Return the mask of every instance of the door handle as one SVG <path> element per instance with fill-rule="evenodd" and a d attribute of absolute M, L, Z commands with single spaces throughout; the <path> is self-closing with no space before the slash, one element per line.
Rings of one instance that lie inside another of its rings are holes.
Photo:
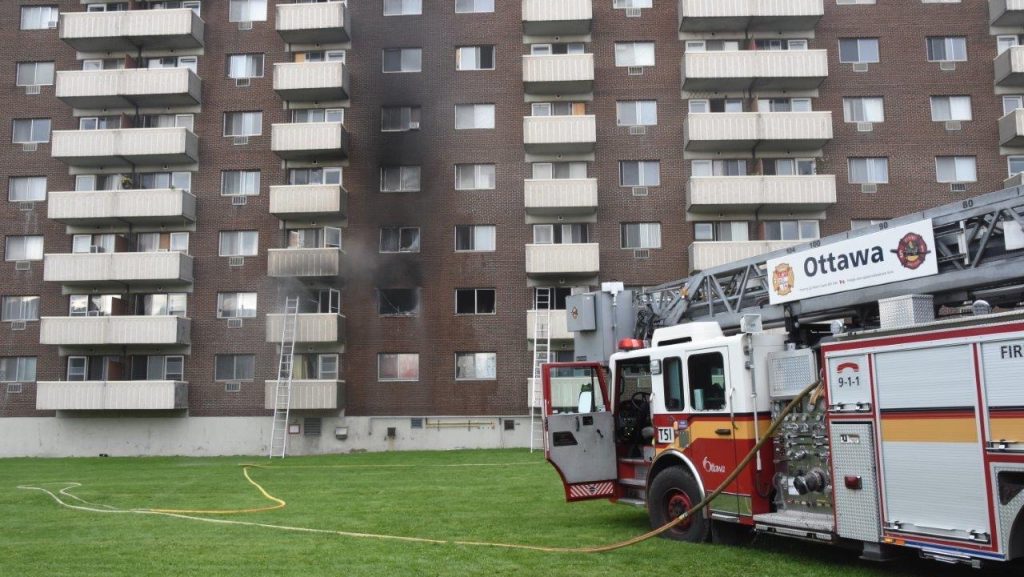
<path fill-rule="evenodd" d="M 731 433 L 730 429 L 724 428 L 720 428 L 715 430 L 715 434 L 721 436 L 729 436 Z"/>
<path fill-rule="evenodd" d="M 580 422 L 580 418 L 577 416 L 575 419 L 576 427 L 576 431 L 579 432 L 581 427 Z"/>

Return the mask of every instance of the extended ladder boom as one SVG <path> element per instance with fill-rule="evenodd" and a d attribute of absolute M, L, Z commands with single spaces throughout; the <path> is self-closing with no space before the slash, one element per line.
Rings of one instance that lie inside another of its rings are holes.
<path fill-rule="evenodd" d="M 269 457 L 284 457 L 287 449 L 288 422 L 289 418 L 297 319 L 299 304 L 299 297 L 287 297 L 282 325 L 279 363 L 275 394 L 273 422 Z"/>

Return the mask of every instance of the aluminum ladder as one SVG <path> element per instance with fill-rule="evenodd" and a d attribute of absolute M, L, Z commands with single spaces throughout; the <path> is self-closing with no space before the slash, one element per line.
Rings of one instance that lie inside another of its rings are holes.
<path fill-rule="evenodd" d="M 280 346 L 280 353 L 276 389 L 269 458 L 279 457 L 284 458 L 286 454 L 293 368 L 299 297 L 287 297 L 282 327 Z"/>
<path fill-rule="evenodd" d="M 531 422 L 531 440 L 530 451 L 544 449 L 544 435 L 542 423 L 543 415 L 542 373 L 541 369 L 543 364 L 551 361 L 550 323 L 551 319 L 551 288 L 536 288 L 534 308 L 533 361 L 529 390 Z"/>

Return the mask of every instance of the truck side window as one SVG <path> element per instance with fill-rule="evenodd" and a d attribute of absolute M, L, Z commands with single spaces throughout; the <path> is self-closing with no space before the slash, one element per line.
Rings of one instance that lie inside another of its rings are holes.
<path fill-rule="evenodd" d="M 681 411 L 684 407 L 683 376 L 681 359 L 677 357 L 663 359 L 663 373 L 664 371 L 663 384 L 664 388 L 663 397 L 665 401 L 666 410 L 673 411 Z"/>
<path fill-rule="evenodd" d="M 688 375 L 692 407 L 698 411 L 725 409 L 726 404 L 724 360 L 722 354 L 716 352 L 693 355 L 688 358 Z"/>

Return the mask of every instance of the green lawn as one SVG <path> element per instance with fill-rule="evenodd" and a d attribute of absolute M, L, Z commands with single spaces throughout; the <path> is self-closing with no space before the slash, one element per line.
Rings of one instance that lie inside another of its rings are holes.
<path fill-rule="evenodd" d="M 55 491 L 71 481 L 83 484 L 72 493 L 85 501 L 121 508 L 217 509 L 259 507 L 269 504 L 242 476 L 240 462 L 267 463 L 263 458 L 203 458 L 13 459 L 0 461 L 0 576 L 276 575 L 317 576 L 521 575 L 614 577 L 675 576 L 788 576 L 992 575 L 911 559 L 882 567 L 857 560 L 854 554 L 832 548 L 774 539 L 739 548 L 683 544 L 657 538 L 623 550 L 601 554 L 549 553 L 459 545 L 407 542 L 280 531 L 263 527 L 220 525 L 163 516 L 87 512 L 63 508 L 42 492 L 15 489 L 19 485 L 42 485 Z M 288 505 L 282 510 L 214 518 L 279 525 L 448 540 L 491 541 L 565 547 L 595 545 L 622 540 L 648 530 L 644 511 L 601 501 L 570 505 L 563 502 L 559 477 L 540 454 L 517 450 L 361 454 L 275 460 L 273 469 L 252 469 L 252 477 Z"/>

